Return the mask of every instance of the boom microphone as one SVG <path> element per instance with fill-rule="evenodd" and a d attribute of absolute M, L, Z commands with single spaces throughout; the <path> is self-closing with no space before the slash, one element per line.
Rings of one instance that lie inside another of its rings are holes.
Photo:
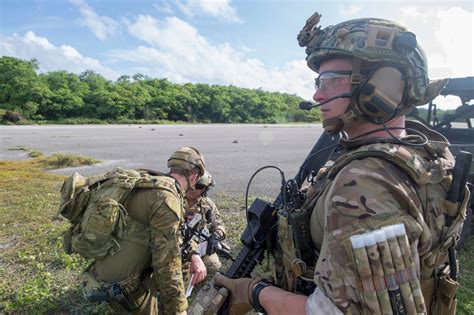
<path fill-rule="evenodd" d="M 299 103 L 299 108 L 303 110 L 309 110 L 314 107 L 318 105 L 311 103 L 313 102 L 305 101 L 304 101 Z"/>
<path fill-rule="evenodd" d="M 344 93 L 330 98 L 323 102 L 319 103 L 313 103 L 308 101 L 304 101 L 299 103 L 299 108 L 303 110 L 311 110 L 312 108 L 321 106 L 329 102 L 339 98 L 351 98 L 353 94 L 353 92 L 349 92 L 351 93 Z"/>

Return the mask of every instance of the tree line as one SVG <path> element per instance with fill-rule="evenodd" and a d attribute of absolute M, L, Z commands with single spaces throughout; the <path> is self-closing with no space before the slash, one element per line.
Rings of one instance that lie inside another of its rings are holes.
<path fill-rule="evenodd" d="M 320 121 L 320 110 L 302 111 L 297 107 L 303 99 L 295 95 L 229 86 L 212 85 L 199 83 L 175 84 L 164 78 L 155 79 L 139 74 L 131 76 L 123 75 L 115 81 L 108 80 L 99 74 L 89 70 L 83 72 L 78 75 L 64 71 L 56 71 L 45 73 L 38 73 L 39 65 L 36 59 L 27 61 L 3 55 L 0 59 L 0 109 L 18 112 L 24 117 L 32 121 L 97 120 L 115 122 L 130 120 L 155 121 L 159 120 L 212 123 L 271 123 Z"/>

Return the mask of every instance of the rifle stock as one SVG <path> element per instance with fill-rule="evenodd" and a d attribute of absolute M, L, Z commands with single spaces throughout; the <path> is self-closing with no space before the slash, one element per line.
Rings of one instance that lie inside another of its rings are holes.
<path fill-rule="evenodd" d="M 257 198 L 252 204 L 248 211 L 249 220 L 245 229 L 241 236 L 241 241 L 243 246 L 237 257 L 224 275 L 233 279 L 245 277 L 250 277 L 256 265 L 262 261 L 266 250 L 271 250 L 268 246 L 267 240 L 274 241 L 276 238 L 276 231 L 278 217 L 277 212 L 283 201 L 281 192 L 272 204 Z M 201 314 L 209 315 L 214 314 L 228 314 L 228 290 L 224 288 L 216 288 L 212 280 L 200 289 L 197 294 L 188 310 L 188 314 L 194 315 Z M 332 152 L 331 148 L 339 142 L 339 136 L 333 137 L 323 133 L 305 159 L 294 179 L 299 189 L 311 172 L 317 171 L 325 164 Z"/>

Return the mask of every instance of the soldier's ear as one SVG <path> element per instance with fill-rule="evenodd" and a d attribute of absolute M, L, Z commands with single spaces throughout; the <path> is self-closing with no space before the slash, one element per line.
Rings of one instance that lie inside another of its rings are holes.
<path fill-rule="evenodd" d="M 192 183 L 193 187 L 192 186 L 193 190 L 195 188 L 195 184 L 196 184 L 199 178 L 199 173 L 193 172 L 190 176 L 190 182 Z"/>

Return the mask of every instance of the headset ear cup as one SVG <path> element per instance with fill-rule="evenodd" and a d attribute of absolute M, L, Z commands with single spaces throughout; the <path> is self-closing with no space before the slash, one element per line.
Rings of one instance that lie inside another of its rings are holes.
<path fill-rule="evenodd" d="M 361 88 L 358 97 L 356 107 L 358 111 L 370 121 L 376 123 L 383 123 L 393 118 L 397 114 L 397 109 L 401 104 L 403 96 L 405 84 L 400 71 L 394 67 L 384 66 L 375 70 L 371 76 Z"/>

